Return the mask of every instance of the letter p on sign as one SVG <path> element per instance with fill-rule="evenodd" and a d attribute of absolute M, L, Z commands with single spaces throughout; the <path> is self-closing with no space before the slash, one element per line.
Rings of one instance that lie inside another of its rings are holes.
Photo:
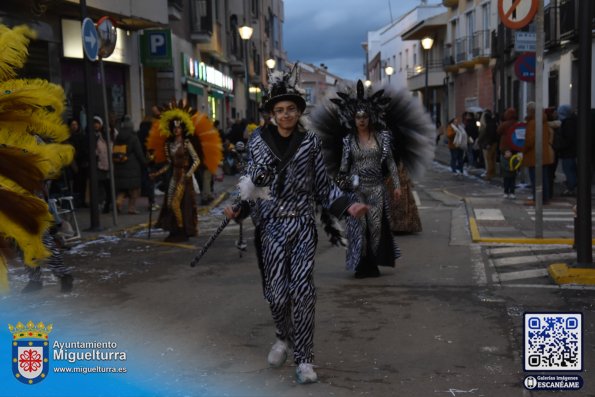
<path fill-rule="evenodd" d="M 150 54 L 153 56 L 165 56 L 167 52 L 166 44 L 166 40 L 165 33 L 159 32 L 151 32 L 149 39 L 150 49 Z"/>

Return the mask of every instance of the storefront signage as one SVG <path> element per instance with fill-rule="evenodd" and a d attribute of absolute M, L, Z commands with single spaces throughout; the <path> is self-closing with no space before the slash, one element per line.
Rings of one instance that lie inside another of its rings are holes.
<path fill-rule="evenodd" d="M 196 59 L 192 58 L 185 54 L 182 54 L 183 64 L 183 72 L 184 76 L 194 79 L 225 91 L 233 91 L 233 80 L 230 76 L 226 75 L 213 67 L 205 64 L 204 62 L 200 62 Z"/>

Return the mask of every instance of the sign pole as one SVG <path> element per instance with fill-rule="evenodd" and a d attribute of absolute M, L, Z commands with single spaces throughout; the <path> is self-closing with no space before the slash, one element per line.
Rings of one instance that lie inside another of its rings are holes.
<path fill-rule="evenodd" d="M 92 159 L 94 159 L 93 155 L 96 150 L 96 141 L 95 134 L 93 130 L 93 115 L 92 108 L 94 103 L 91 86 L 92 78 L 92 65 L 88 57 L 83 56 L 84 73 L 85 107 L 87 116 L 86 135 L 88 142 L 88 148 Z M 96 231 L 101 229 L 99 212 L 98 191 L 98 178 L 96 161 L 89 161 L 89 201 L 90 225 L 89 230 Z M 86 0 L 80 0 L 81 21 L 84 21 L 87 16 Z"/>
<path fill-rule="evenodd" d="M 543 200 L 549 199 L 549 197 L 543 197 L 543 178 L 545 174 L 549 184 L 549 179 L 543 168 L 543 64 L 544 42 L 544 25 L 543 0 L 538 0 L 538 8 L 536 16 L 536 58 L 535 81 L 535 198 L 535 238 L 543 238 Z"/>
<path fill-rule="evenodd" d="M 108 152 L 108 159 L 110 179 L 110 186 L 112 202 L 112 210 L 113 226 L 117 225 L 117 208 L 115 187 L 114 172 L 112 153 L 112 143 L 110 133 L 110 121 L 107 102 L 106 85 L 105 77 L 104 64 L 103 59 L 99 59 L 102 84 L 103 107 L 105 120 L 104 126 L 107 132 L 106 137 Z"/>
<path fill-rule="evenodd" d="M 591 80 L 592 48 L 591 13 L 593 5 L 591 1 L 579 1 L 579 52 L 580 60 L 578 68 L 578 79 L 579 83 L 578 92 L 578 134 L 577 169 L 578 173 L 577 200 L 577 213 L 576 232 L 577 262 L 582 267 L 593 268 L 592 244 L 591 193 L 591 166 L 590 162 L 592 149 L 591 98 Z"/>

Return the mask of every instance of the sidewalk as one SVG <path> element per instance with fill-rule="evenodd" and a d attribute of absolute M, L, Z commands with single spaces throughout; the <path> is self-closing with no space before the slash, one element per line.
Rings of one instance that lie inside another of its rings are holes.
<path fill-rule="evenodd" d="M 77 220 L 83 241 L 93 240 L 105 235 L 114 235 L 128 231 L 132 231 L 147 227 L 149 221 L 148 198 L 142 197 L 137 200 L 136 208 L 141 212 L 137 215 L 126 213 L 117 214 L 117 223 L 114 224 L 112 213 L 104 214 L 100 212 L 99 217 L 100 230 L 89 230 L 91 223 L 91 217 L 89 208 L 77 208 L 75 212 Z M 207 214 L 210 210 L 218 205 L 228 197 L 235 187 L 238 176 L 225 175 L 223 181 L 215 181 L 213 194 L 215 198 L 211 203 L 205 206 L 198 205 L 199 216 Z M 160 209 L 152 212 L 152 221 L 153 223 L 158 219 Z M 156 195 L 156 203 L 161 206 L 164 195 Z M 127 208 L 126 200 L 123 207 Z M 196 201 L 200 204 L 200 198 Z"/>
<path fill-rule="evenodd" d="M 471 194 L 462 187 L 458 194 L 465 203 L 473 242 L 529 244 L 567 244 L 572 245 L 574 241 L 574 215 L 572 208 L 576 203 L 576 197 L 563 197 L 559 195 L 563 189 L 562 182 L 565 176 L 557 171 L 555 181 L 555 195 L 548 205 L 543 206 L 543 238 L 536 238 L 535 227 L 535 207 L 523 205 L 530 194 L 530 189 L 526 188 L 517 190 L 517 199 L 503 199 L 502 178 L 498 175 L 489 182 L 482 182 L 493 187 L 475 191 Z M 450 153 L 446 145 L 441 143 L 436 147 L 435 160 L 440 163 L 450 167 Z M 476 178 L 480 179 L 484 169 L 469 168 L 467 178 Z"/>

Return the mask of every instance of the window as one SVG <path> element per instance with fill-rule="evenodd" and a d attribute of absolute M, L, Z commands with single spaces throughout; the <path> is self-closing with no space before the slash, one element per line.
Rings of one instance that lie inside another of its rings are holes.
<path fill-rule="evenodd" d="M 409 56 L 409 49 L 406 49 L 405 52 L 405 63 L 406 67 L 405 65 L 406 70 L 409 69 L 409 62 L 408 64 Z"/>
<path fill-rule="evenodd" d="M 490 29 L 490 2 L 489 2 L 482 4 L 482 29 L 485 30 L 489 31 Z"/>
<path fill-rule="evenodd" d="M 402 52 L 399 52 L 399 70 L 401 71 L 403 67 L 401 66 L 403 65 Z"/>
<path fill-rule="evenodd" d="M 413 47 L 413 64 L 414 68 L 418 63 L 417 62 L 417 47 L 415 44 Z"/>

